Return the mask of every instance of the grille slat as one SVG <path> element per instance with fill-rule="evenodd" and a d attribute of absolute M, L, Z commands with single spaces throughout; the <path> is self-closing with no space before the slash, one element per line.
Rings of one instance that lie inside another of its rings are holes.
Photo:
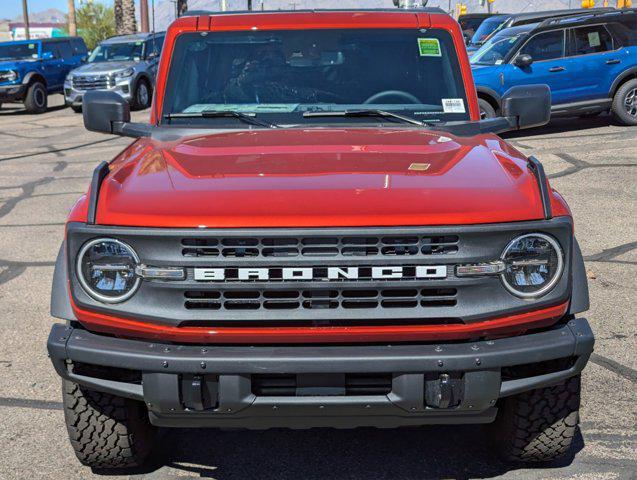
<path fill-rule="evenodd" d="M 256 310 L 260 309 L 273 310 L 326 309 L 341 308 L 345 309 L 424 308 L 455 306 L 457 290 L 449 288 L 403 289 L 344 288 L 340 289 L 295 290 L 257 289 L 246 290 L 189 290 L 184 293 L 186 309 L 234 310 Z"/>
<path fill-rule="evenodd" d="M 399 256 L 414 257 L 436 255 L 450 255 L 458 252 L 459 237 L 454 235 L 435 236 L 396 235 L 380 237 L 360 236 L 326 237 L 321 236 L 293 238 L 285 237 L 271 237 L 185 238 L 181 241 L 183 257 L 232 257 L 236 258 L 247 257 L 253 258 L 264 257 L 335 257 L 340 256 L 391 257 Z"/>
<path fill-rule="evenodd" d="M 81 90 L 85 90 L 106 89 L 114 86 L 114 81 L 107 75 L 99 75 L 95 76 L 74 76 L 72 82 L 75 89 Z"/>

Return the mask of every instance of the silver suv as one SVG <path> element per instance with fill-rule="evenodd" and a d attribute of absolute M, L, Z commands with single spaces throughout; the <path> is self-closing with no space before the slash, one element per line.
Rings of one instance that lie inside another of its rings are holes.
<path fill-rule="evenodd" d="M 66 78 L 64 85 L 65 103 L 78 113 L 82 110 L 82 97 L 88 90 L 110 90 L 118 93 L 131 104 L 131 108 L 141 110 L 150 106 L 156 77 L 158 61 L 165 36 L 165 32 L 159 33 L 142 33 L 112 37 L 99 44 L 91 53 L 86 64 L 70 72 Z"/>

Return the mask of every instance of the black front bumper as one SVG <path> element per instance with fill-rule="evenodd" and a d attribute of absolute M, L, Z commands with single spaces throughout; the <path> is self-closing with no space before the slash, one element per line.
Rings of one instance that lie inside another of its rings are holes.
<path fill-rule="evenodd" d="M 16 85 L 0 86 L 0 103 L 5 102 L 22 102 L 25 97 L 27 89 L 27 85 L 18 84 L 14 84 Z"/>
<path fill-rule="evenodd" d="M 146 402 L 152 423 L 162 426 L 194 426 L 265 428 L 283 426 L 302 428 L 316 426 L 354 427 L 359 426 L 392 426 L 449 423 L 489 423 L 496 417 L 498 398 L 557 383 L 582 371 L 593 349 L 594 337 L 586 319 L 580 318 L 539 333 L 488 341 L 442 344 L 408 345 L 260 346 L 194 346 L 163 344 L 109 337 L 58 324 L 53 326 L 48 342 L 48 351 L 56 370 L 62 377 L 87 387 Z M 292 396 L 266 396 L 254 394 L 252 376 L 292 374 L 302 377 L 317 378 L 360 373 L 391 374 L 391 392 L 380 395 L 347 395 L 308 390 Z M 77 373 L 75 366 L 85 364 L 116 368 L 139 373 L 139 381 L 129 382 Z M 533 365 L 552 365 L 550 360 L 571 359 L 566 367 L 556 370 L 539 370 L 529 376 L 522 372 L 533 371 Z M 449 376 L 455 378 L 453 387 L 441 380 Z"/>

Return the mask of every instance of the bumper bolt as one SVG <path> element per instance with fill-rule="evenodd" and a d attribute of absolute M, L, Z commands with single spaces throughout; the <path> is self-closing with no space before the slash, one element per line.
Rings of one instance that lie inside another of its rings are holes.
<path fill-rule="evenodd" d="M 481 363 L 481 360 L 478 358 L 475 359 L 475 364 L 478 365 L 482 364 Z"/>
<path fill-rule="evenodd" d="M 208 352 L 209 351 L 205 348 L 202 348 L 201 351 L 202 354 L 204 354 Z"/>
<path fill-rule="evenodd" d="M 441 352 L 443 350 L 441 346 L 436 346 L 435 349 L 436 352 Z"/>
<path fill-rule="evenodd" d="M 206 369 L 206 364 L 205 362 L 201 362 L 200 365 L 200 366 L 202 369 Z"/>
<path fill-rule="evenodd" d="M 171 348 L 168 347 L 164 348 L 164 352 L 168 353 L 169 351 L 170 353 L 170 349 Z"/>
<path fill-rule="evenodd" d="M 444 364 L 442 360 L 438 360 L 437 365 L 440 367 L 442 367 Z"/>
<path fill-rule="evenodd" d="M 163 361 L 162 364 L 163 368 L 168 368 L 169 364 L 167 361 Z"/>
<path fill-rule="evenodd" d="M 479 347 L 476 345 L 472 345 L 471 348 L 474 352 L 475 351 L 479 350 Z"/>

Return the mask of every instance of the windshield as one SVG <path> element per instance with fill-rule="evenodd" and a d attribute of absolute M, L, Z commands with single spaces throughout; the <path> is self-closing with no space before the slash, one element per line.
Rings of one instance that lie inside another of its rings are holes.
<path fill-rule="evenodd" d="M 138 40 L 138 42 L 107 44 L 98 45 L 91 54 L 88 60 L 89 63 L 99 62 L 120 61 L 139 61 L 142 59 L 144 51 L 144 42 Z"/>
<path fill-rule="evenodd" d="M 36 43 L 22 43 L 20 44 L 0 44 L 0 60 L 8 60 L 31 59 L 38 59 L 38 49 Z"/>
<path fill-rule="evenodd" d="M 474 53 L 470 60 L 470 64 L 485 65 L 499 65 L 503 63 L 506 56 L 518 42 L 518 41 L 526 36 L 525 32 L 511 35 L 509 34 L 505 35 L 501 34 L 496 35 L 483 44 L 481 48 Z"/>
<path fill-rule="evenodd" d="M 467 103 L 459 65 L 451 36 L 446 32 L 438 30 L 417 31 L 404 29 L 388 30 L 369 29 L 349 30 L 316 30 L 186 33 L 177 38 L 167 83 L 163 117 L 173 123 L 226 122 L 232 126 L 238 122 L 227 116 L 210 116 L 206 118 L 175 118 L 180 115 L 216 111 L 233 111 L 258 116 L 276 124 L 294 124 L 338 121 L 330 116 L 302 115 L 307 112 L 341 112 L 345 110 L 375 109 L 402 114 L 426 122 L 434 122 L 469 119 Z M 379 122 L 379 116 L 359 116 L 345 120 L 351 122 Z"/>
<path fill-rule="evenodd" d="M 508 18 L 508 17 L 497 16 L 486 19 L 478 28 L 473 36 L 471 40 L 471 44 L 476 45 L 480 45 L 486 41 L 488 37 L 496 31 L 500 29 Z"/>

